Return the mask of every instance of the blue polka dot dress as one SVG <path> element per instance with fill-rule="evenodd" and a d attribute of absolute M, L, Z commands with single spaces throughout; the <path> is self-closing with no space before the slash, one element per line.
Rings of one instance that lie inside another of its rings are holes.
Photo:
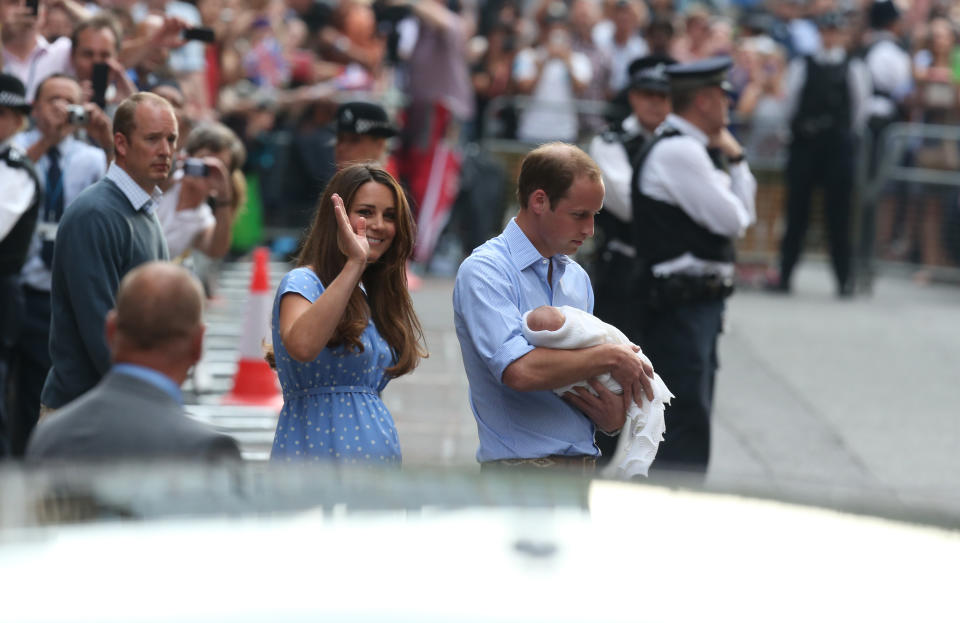
<path fill-rule="evenodd" d="M 384 370 L 394 362 L 390 349 L 371 320 L 362 335 L 363 352 L 347 350 L 345 346 L 324 349 L 314 361 L 305 364 L 294 360 L 285 349 L 279 334 L 279 303 L 285 293 L 298 293 L 313 303 L 325 289 L 314 271 L 304 266 L 290 272 L 282 279 L 274 302 L 272 336 L 277 368 L 284 399 L 272 449 L 271 460 L 280 461 L 305 460 L 398 465 L 402 462 L 399 440 L 393 419 L 379 395 L 389 380 Z"/>

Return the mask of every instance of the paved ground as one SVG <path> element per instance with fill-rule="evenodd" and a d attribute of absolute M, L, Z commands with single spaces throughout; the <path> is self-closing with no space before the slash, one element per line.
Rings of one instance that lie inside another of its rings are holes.
<path fill-rule="evenodd" d="M 795 293 L 789 297 L 741 290 L 730 300 L 726 333 L 721 340 L 721 368 L 716 399 L 714 453 L 708 477 L 709 487 L 874 509 L 928 508 L 960 518 L 960 335 L 960 287 L 919 286 L 904 278 L 879 279 L 872 297 L 838 301 L 825 266 L 809 261 L 798 274 Z M 428 279 L 414 297 L 431 354 L 416 372 L 391 383 L 383 395 L 397 422 L 406 465 L 442 465 L 475 469 L 476 429 L 467 401 L 467 388 L 452 322 L 451 279 Z M 196 402 L 213 403 L 232 371 L 238 319 L 248 267 L 240 264 L 225 272 L 221 302 L 211 308 L 211 349 L 208 355 L 208 389 Z M 242 436 L 249 458 L 266 458 L 274 419 L 260 408 L 242 412 L 214 407 L 197 407 L 199 415 Z M 273 265 L 274 285 L 284 266 Z"/>

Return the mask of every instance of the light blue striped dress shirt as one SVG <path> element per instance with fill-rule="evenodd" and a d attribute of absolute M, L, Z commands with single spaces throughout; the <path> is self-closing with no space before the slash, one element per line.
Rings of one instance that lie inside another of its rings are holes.
<path fill-rule="evenodd" d="M 579 265 L 563 254 L 552 257 L 554 285 L 552 292 L 547 281 L 549 260 L 541 256 L 513 219 L 502 233 L 478 248 L 460 265 L 453 294 L 455 325 L 470 389 L 470 403 L 477 422 L 480 443 L 476 457 L 481 462 L 510 458 L 535 458 L 553 455 L 599 455 L 593 440 L 594 426 L 589 419 L 550 391 L 520 392 L 501 383 L 503 372 L 510 364 L 534 349 L 522 335 L 522 313 L 542 305 L 569 305 L 592 313 L 594 298 L 589 277 Z"/>

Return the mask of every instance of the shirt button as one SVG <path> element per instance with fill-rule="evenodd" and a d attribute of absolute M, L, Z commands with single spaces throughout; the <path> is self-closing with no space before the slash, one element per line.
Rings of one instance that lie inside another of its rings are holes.
<path fill-rule="evenodd" d="M 547 264 L 548 262 L 548 260 L 547 259 L 543 259 L 542 262 L 542 264 Z"/>

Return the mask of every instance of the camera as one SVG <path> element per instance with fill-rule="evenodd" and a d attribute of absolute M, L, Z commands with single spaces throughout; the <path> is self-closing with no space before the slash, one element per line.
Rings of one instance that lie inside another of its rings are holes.
<path fill-rule="evenodd" d="M 205 177 L 209 175 L 210 171 L 210 167 L 199 158 L 187 158 L 184 162 L 183 170 L 186 176 L 197 177 Z"/>
<path fill-rule="evenodd" d="M 190 41 L 198 41 L 206 43 L 213 43 L 215 40 L 215 33 L 210 27 L 194 27 L 183 30 L 182 35 L 185 40 Z"/>
<path fill-rule="evenodd" d="M 88 123 L 89 119 L 87 112 L 81 105 L 67 105 L 67 123 L 74 125 L 85 125 Z"/>

